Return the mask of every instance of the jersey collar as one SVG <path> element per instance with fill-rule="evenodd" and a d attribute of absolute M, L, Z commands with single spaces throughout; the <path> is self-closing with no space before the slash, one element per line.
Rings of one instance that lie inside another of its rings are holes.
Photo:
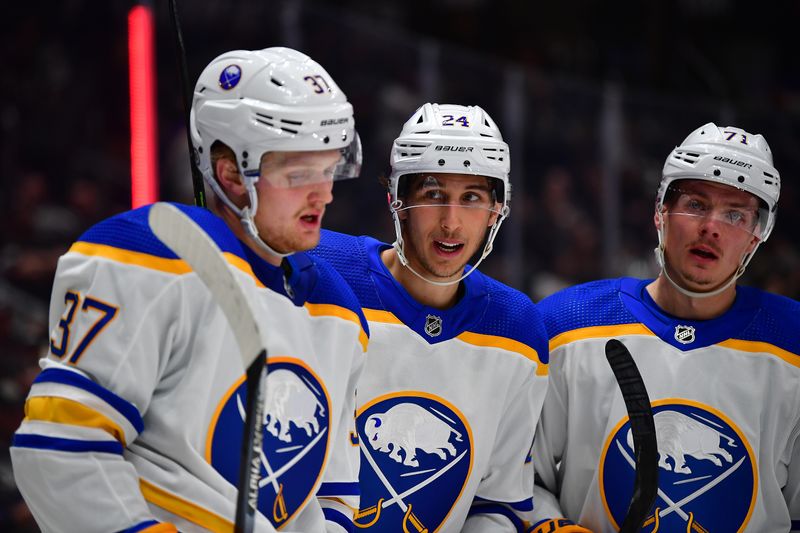
<path fill-rule="evenodd" d="M 620 296 L 623 303 L 638 320 L 665 342 L 683 351 L 706 347 L 734 337 L 754 320 L 760 309 L 757 293 L 744 287 L 737 287 L 736 297 L 731 308 L 719 317 L 708 320 L 688 320 L 673 316 L 663 311 L 655 302 L 645 288 L 654 280 L 641 280 L 630 278 L 622 278 L 620 289 Z"/>
<path fill-rule="evenodd" d="M 442 310 L 420 304 L 408 292 L 392 275 L 381 259 L 380 253 L 392 246 L 373 239 L 365 239 L 365 245 L 370 274 L 375 285 L 378 296 L 385 310 L 391 313 L 431 345 L 451 339 L 475 326 L 486 311 L 489 298 L 485 278 L 476 271 L 462 281 L 463 294 L 459 301 L 451 308 Z M 471 267 L 467 264 L 465 271 Z"/>

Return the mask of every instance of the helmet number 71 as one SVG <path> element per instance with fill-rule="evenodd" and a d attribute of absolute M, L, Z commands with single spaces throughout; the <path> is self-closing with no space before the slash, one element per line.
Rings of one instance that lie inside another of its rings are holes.
<path fill-rule="evenodd" d="M 747 136 L 744 134 L 739 132 L 733 131 L 726 131 L 723 133 L 728 134 L 728 135 L 726 139 L 728 141 L 732 140 L 737 134 L 742 136 L 741 137 L 741 143 L 747 145 Z"/>

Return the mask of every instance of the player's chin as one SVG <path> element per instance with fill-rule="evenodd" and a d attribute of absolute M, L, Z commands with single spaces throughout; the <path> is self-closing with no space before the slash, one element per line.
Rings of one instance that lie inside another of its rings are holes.
<path fill-rule="evenodd" d="M 310 250 L 314 248 L 319 244 L 320 240 L 320 233 L 318 229 L 316 232 L 304 232 L 303 235 L 296 239 L 293 247 L 294 251 L 301 252 Z"/>

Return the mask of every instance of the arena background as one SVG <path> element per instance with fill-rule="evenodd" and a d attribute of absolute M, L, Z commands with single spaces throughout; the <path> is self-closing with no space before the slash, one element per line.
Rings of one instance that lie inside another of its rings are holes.
<path fill-rule="evenodd" d="M 387 172 L 390 144 L 411 112 L 425 101 L 481 105 L 494 117 L 512 150 L 513 209 L 483 270 L 538 299 L 561 287 L 601 277 L 624 275 L 654 276 L 652 208 L 664 158 L 690 131 L 709 120 L 766 135 L 783 181 L 776 231 L 754 260 L 742 282 L 796 298 L 800 295 L 800 264 L 797 172 L 800 168 L 800 66 L 795 35 L 800 3 L 789 0 L 757 4 L 738 0 L 691 0 L 538 2 L 517 0 L 346 0 L 340 1 L 182 0 L 180 6 L 192 79 L 214 56 L 231 49 L 285 45 L 304 51 L 323 64 L 352 101 L 365 153 L 361 179 L 338 183 L 324 225 L 332 229 L 393 239 L 386 201 L 376 178 Z M 5 4 L 2 39 L 3 79 L 0 102 L 0 173 L 3 220 L 0 256 L 0 531 L 37 531 L 15 487 L 8 457 L 8 443 L 23 414 L 22 404 L 48 340 L 47 309 L 56 260 L 88 225 L 130 206 L 130 171 L 127 48 L 127 12 L 134 4 L 126 0 L 29 1 Z M 192 203 L 176 57 L 166 1 L 151 3 L 156 17 L 160 198 Z"/>

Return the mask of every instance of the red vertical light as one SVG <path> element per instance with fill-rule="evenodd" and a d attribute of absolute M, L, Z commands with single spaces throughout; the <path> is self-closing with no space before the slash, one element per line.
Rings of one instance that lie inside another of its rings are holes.
<path fill-rule="evenodd" d="M 131 131 L 131 202 L 133 208 L 155 202 L 158 196 L 157 187 L 158 182 L 157 169 L 157 132 L 156 111 L 153 15 L 150 6 L 138 5 L 131 9 L 128 16 L 129 48 L 130 115 Z"/>

